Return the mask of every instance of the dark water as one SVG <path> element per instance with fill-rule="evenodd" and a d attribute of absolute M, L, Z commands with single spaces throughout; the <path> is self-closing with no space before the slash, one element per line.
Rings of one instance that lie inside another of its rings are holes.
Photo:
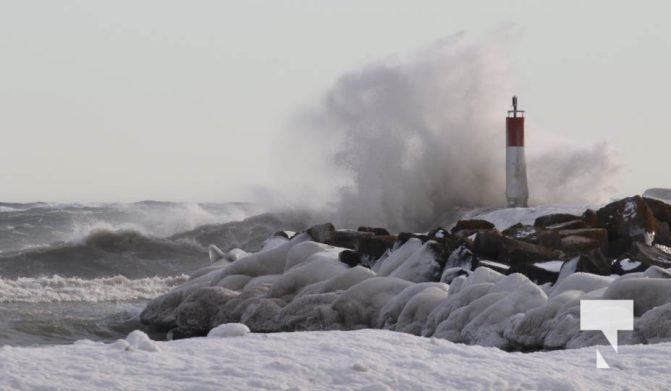
<path fill-rule="evenodd" d="M 124 337 L 133 329 L 142 328 L 138 316 L 147 301 L 186 281 L 189 272 L 210 264 L 207 248 L 208 244 L 215 244 L 225 251 L 235 247 L 254 252 L 274 232 L 281 229 L 305 230 L 308 217 L 304 214 L 261 214 L 260 207 L 243 203 L 213 204 L 190 204 L 149 201 L 131 204 L 94 204 L 0 203 L 0 344 L 23 345 L 67 343 L 86 338 L 106 341 Z"/>

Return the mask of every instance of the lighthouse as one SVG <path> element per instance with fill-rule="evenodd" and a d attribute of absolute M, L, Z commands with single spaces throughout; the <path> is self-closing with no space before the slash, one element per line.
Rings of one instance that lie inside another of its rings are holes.
<path fill-rule="evenodd" d="M 517 103 L 517 97 L 513 95 L 512 102 L 512 110 L 509 110 L 506 120 L 506 194 L 507 202 L 509 207 L 527 207 L 528 199 L 528 190 L 526 168 L 524 146 L 524 110 L 518 110 Z"/>

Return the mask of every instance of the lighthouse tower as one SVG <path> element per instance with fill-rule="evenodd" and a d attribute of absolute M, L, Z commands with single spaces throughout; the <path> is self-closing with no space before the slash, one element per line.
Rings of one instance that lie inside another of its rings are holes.
<path fill-rule="evenodd" d="M 512 110 L 508 111 L 508 115 L 506 119 L 506 194 L 507 202 L 509 207 L 527 207 L 528 199 L 528 190 L 524 146 L 524 111 L 517 109 L 517 97 L 513 95 L 512 102 Z"/>

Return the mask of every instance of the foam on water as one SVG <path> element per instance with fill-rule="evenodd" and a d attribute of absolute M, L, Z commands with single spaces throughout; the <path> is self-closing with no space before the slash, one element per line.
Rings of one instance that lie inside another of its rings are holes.
<path fill-rule="evenodd" d="M 56 275 L 49 277 L 9 279 L 0 279 L 0 303 L 38 303 L 61 302 L 112 302 L 151 299 L 188 280 L 188 276 L 183 274 L 164 278 L 156 277 L 136 279 L 131 279 L 121 276 L 116 276 L 107 278 L 83 279 L 74 277 L 68 278 Z"/>

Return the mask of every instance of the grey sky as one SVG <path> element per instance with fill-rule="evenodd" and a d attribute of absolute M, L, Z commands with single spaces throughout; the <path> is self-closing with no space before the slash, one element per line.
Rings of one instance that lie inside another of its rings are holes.
<path fill-rule="evenodd" d="M 292 116 L 318 98 L 344 72 L 386 56 L 413 51 L 438 39 L 461 31 L 479 35 L 512 23 L 518 40 L 509 46 L 519 101 L 536 127 L 577 140 L 609 140 L 621 153 L 624 166 L 618 193 L 632 194 L 653 186 L 671 186 L 666 168 L 670 163 L 667 107 L 671 88 L 671 29 L 668 2 L 586 1 L 238 1 L 0 1 L 0 201 L 128 201 L 146 199 L 221 201 L 244 199 L 248 185 L 279 186 L 284 179 L 273 166 L 273 146 Z M 501 102 L 502 118 L 509 102 Z"/>

